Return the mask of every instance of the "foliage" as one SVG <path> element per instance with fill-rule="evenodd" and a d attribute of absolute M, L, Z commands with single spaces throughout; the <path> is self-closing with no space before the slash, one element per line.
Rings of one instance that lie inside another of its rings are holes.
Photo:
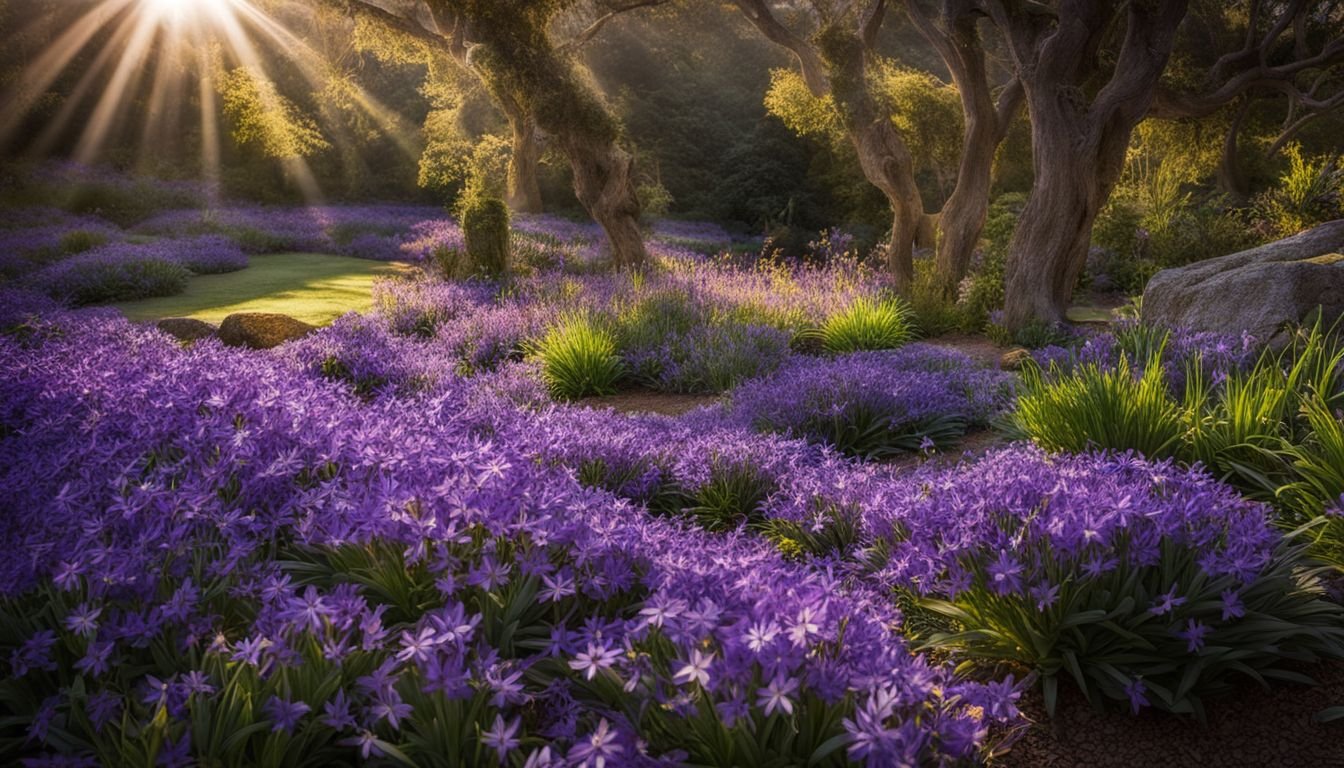
<path fill-rule="evenodd" d="M 545 454 L 612 433 L 586 429 L 569 440 L 553 440 L 555 420 L 608 417 L 586 408 L 517 411 L 470 382 L 440 392 L 359 400 L 307 367 L 206 342 L 185 350 L 158 333 L 101 313 L 47 311 L 26 345 L 0 339 L 3 481 L 18 494 L 11 547 L 28 555 L 0 562 L 0 643 L 7 659 L 0 750 L 6 759 L 208 762 L 226 764 L 344 764 L 364 760 L 471 766 L 602 758 L 610 765 L 640 750 L 656 761 L 769 764 L 975 760 L 990 741 L 985 728 L 1016 724 L 1015 685 L 970 683 L 909 652 L 892 628 L 900 617 L 873 592 L 778 554 L 770 543 L 740 531 L 717 534 L 647 514 L 608 494 L 585 489 Z M 700 504 L 717 512 L 759 509 L 762 495 L 727 471 Z M 898 721 L 929 732 L 912 745 L 885 733 Z M 749 466 L 777 478 L 762 454 Z M 743 590 L 742 573 L 766 587 Z"/>
<path fill-rule="evenodd" d="M 830 316 L 818 331 L 822 346 L 827 352 L 840 353 L 898 348 L 915 338 L 916 334 L 911 310 L 906 302 L 898 297 L 876 300 L 861 297 L 856 299 L 845 309 Z"/>
<path fill-rule="evenodd" d="M 611 394 L 624 374 L 624 367 L 618 355 L 614 336 L 593 318 L 585 315 L 563 317 L 532 345 L 530 352 L 542 364 L 542 376 L 547 386 L 556 397 L 572 400 L 587 396 Z"/>
<path fill-rule="evenodd" d="M 1344 491 L 1344 479 L 1337 473 L 1340 431 L 1337 410 L 1344 397 L 1344 349 L 1337 331 L 1327 331 L 1318 325 L 1299 331 L 1282 350 L 1264 349 L 1256 359 L 1248 342 L 1205 335 L 1178 334 L 1140 327 L 1124 330 L 1110 345 L 1091 344 L 1050 363 L 1048 373 L 1036 368 L 1024 372 L 1023 391 L 1012 419 L 1016 428 L 1051 450 L 1081 450 L 1088 447 L 1142 451 L 1146 456 L 1198 463 L 1251 498 L 1274 503 L 1293 526 L 1309 522 L 1331 508 Z M 1332 518 L 1313 535 L 1324 543 L 1314 554 L 1339 565 L 1339 551 L 1331 541 L 1340 537 L 1340 523 Z"/>
<path fill-rule="evenodd" d="M 495 279 L 506 276 L 510 268 L 510 214 L 504 201 L 496 197 L 490 197 L 473 189 L 459 201 L 458 213 L 464 236 L 466 251 L 476 271 Z"/>
<path fill-rule="evenodd" d="M 1278 179 L 1278 186 L 1257 196 L 1253 204 L 1255 220 L 1266 235 L 1273 237 L 1286 237 L 1321 223 L 1344 215 L 1344 169 L 1340 165 L 1340 158 L 1332 154 L 1308 157 L 1299 143 L 1293 142 L 1284 149 L 1288 165 Z"/>
<path fill-rule="evenodd" d="M 302 113 L 294 103 L 279 92 L 274 82 L 263 74 L 247 67 L 237 67 L 224 73 L 220 81 L 224 113 L 233 123 L 233 138 L 240 144 L 256 145 L 268 158 L 293 159 L 306 157 L 329 148 L 329 144 L 314 121 Z"/>
<path fill-rule="evenodd" d="M 71 230 L 60 237 L 59 246 L 62 252 L 68 254 L 76 254 L 84 252 L 108 243 L 108 236 L 102 232 L 87 230 Z"/>
<path fill-rule="evenodd" d="M 1172 398 L 1158 356 L 1149 358 L 1138 376 L 1132 371 L 1129 357 L 1122 357 L 1114 368 L 1106 370 L 1094 364 L 1086 364 L 1067 372 L 1053 371 L 1048 376 L 1038 367 L 1029 365 L 1023 370 L 1021 389 L 1013 419 L 1015 427 L 1050 451 L 1080 452 L 1096 448 L 1138 451 L 1148 457 L 1170 457 L 1186 431 L 1180 407 Z"/>
<path fill-rule="evenodd" d="M 1269 562 L 1250 578 L 1208 572 L 1197 550 L 1167 539 L 1141 563 L 1124 540 L 1100 574 L 1085 560 L 1055 551 L 1046 540 L 1035 541 L 967 564 L 970 586 L 950 600 L 925 600 L 922 606 L 954 622 L 957 632 L 930 634 L 927 644 L 984 661 L 1021 663 L 1040 673 L 1047 711 L 1054 714 L 1060 677 L 1070 679 L 1096 707 L 1108 700 L 1123 703 L 1135 712 L 1147 706 L 1205 719 L 1204 698 L 1229 693 L 1245 677 L 1267 688 L 1270 681 L 1312 682 L 1294 668 L 1299 662 L 1344 656 L 1341 607 L 1327 600 L 1318 573 L 1310 570 L 1303 545 L 1291 542 L 1281 544 Z M 1018 521 L 1004 521 L 1009 535 L 1020 533 Z"/>
<path fill-rule="evenodd" d="M 1008 402 L 1009 388 L 1006 376 L 996 371 L 978 370 L 966 356 L 916 344 L 896 352 L 861 352 L 834 359 L 803 359 L 792 362 L 773 377 L 745 384 L 732 393 L 730 412 L 743 423 L 759 430 L 777 432 L 830 446 L 844 454 L 864 458 L 882 458 L 951 444 L 971 427 L 984 426 Z"/>
<path fill-rule="evenodd" d="M 25 282 L 30 286 L 64 302 L 74 305 L 83 305 L 115 301 L 126 301 L 179 293 L 185 289 L 190 273 L 178 263 L 155 255 L 125 254 L 118 252 L 95 251 L 75 256 L 42 269 L 30 276 Z"/>

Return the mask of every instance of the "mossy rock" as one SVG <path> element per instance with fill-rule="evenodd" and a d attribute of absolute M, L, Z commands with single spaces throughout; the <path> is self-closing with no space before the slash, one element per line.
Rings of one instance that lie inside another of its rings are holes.
<path fill-rule="evenodd" d="M 287 315 L 275 313 L 236 313 L 226 317 L 219 328 L 218 335 L 222 342 L 229 346 L 256 349 L 269 349 L 291 340 L 303 337 L 316 330 L 316 326 L 300 321 Z"/>
<path fill-rule="evenodd" d="M 201 339 L 213 337 L 218 329 L 213 325 L 198 319 L 190 318 L 166 318 L 156 322 L 156 328 L 182 342 L 193 342 Z"/>

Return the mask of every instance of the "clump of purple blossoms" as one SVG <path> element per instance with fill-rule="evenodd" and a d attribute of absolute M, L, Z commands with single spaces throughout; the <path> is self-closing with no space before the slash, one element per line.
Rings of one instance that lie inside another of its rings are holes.
<path fill-rule="evenodd" d="M 982 426 L 1010 403 L 1010 378 L 999 371 L 980 368 L 962 353 L 919 344 L 892 351 L 862 352 L 834 358 L 797 357 L 775 375 L 746 384 L 731 393 L 731 415 L 740 422 L 760 430 L 773 431 L 831 445 L 844 453 L 868 457 L 919 449 L 925 438 L 945 444 L 975 426 Z"/>
<path fill-rule="evenodd" d="M 364 400 L 273 355 L 230 350 L 208 339 L 184 349 L 160 334 L 102 313 L 52 314 L 61 331 L 33 346 L 0 336 L 0 481 L 8 489 L 0 541 L 13 556 L 0 563 L 0 587 L 26 616 L 50 615 L 56 645 L 39 632 L 6 649 L 28 669 L 56 668 L 20 679 L 46 708 L 20 717 L 72 712 L 71 682 L 83 658 L 88 696 L 115 697 L 136 729 L 165 716 L 177 744 L 200 760 L 218 759 L 210 744 L 189 738 L 192 714 L 205 704 L 249 697 L 259 727 L 241 748 L 254 755 L 271 732 L 305 732 L 310 753 L 338 761 L 395 749 L 416 755 L 434 711 L 463 702 L 478 719 L 464 728 L 504 756 L 539 738 L 556 754 L 607 757 L 609 764 L 651 765 L 708 759 L 712 746 L 695 742 L 697 717 L 727 722 L 808 700 L 839 708 L 834 735 L 851 699 L 883 702 L 852 729 L 875 743 L 865 759 L 881 766 L 897 755 L 919 762 L 974 759 L 991 724 L 1016 721 L 1011 699 L 910 653 L 894 629 L 900 618 L 884 595 L 780 556 L 767 541 L 744 533 L 713 535 L 673 520 L 654 518 L 607 493 L 583 488 L 567 470 L 540 461 L 508 437 L 529 430 L 533 416 L 451 385 L 430 395 Z M 80 731 L 83 740 L 124 738 L 121 723 L 99 718 L 104 730 Z M 620 715 L 637 705 L 659 721 L 647 732 Z M 923 738 L 896 744 L 879 738 L 892 728 L 917 728 Z M 501 609 L 519 622 L 505 634 Z"/>
<path fill-rule="evenodd" d="M 24 279 L 23 284 L 68 304 L 78 305 L 172 295 L 184 291 L 191 273 L 177 261 L 142 252 L 125 252 L 115 246 L 74 256 L 46 267 Z"/>

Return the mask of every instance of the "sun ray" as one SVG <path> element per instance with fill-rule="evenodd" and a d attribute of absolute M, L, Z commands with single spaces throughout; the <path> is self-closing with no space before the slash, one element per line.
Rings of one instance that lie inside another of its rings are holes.
<path fill-rule="evenodd" d="M 19 76 L 18 81 L 6 95 L 4 116 L 0 118 L 0 145 L 7 143 L 37 101 L 74 59 L 110 21 L 127 9 L 135 0 L 107 0 L 86 14 L 48 46 L 38 58 Z M 112 56 L 110 45 L 105 53 Z"/>

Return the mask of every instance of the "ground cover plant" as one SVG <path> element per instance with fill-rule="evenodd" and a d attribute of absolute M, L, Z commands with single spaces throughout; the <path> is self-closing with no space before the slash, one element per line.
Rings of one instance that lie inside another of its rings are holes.
<path fill-rule="evenodd" d="M 6 484 L 38 465 L 56 468 L 11 501 L 11 545 L 37 555 L 6 564 L 6 644 L 13 648 L 5 697 L 19 717 L 8 728 L 7 751 L 35 743 L 105 759 L 177 759 L 177 755 L 232 761 L 328 760 L 360 753 L 433 761 L 436 754 L 487 765 L 517 750 L 575 760 L 602 754 L 616 762 L 691 759 L 747 760 L 867 758 L 874 762 L 974 756 L 991 722 L 1012 720 L 1011 690 L 952 680 L 911 653 L 891 628 L 894 607 L 862 587 L 850 589 L 783 558 L 764 539 L 712 535 L 653 518 L 487 437 L 509 429 L 510 410 L 450 392 L 425 399 L 360 401 L 320 375 L 206 342 L 187 349 L 107 314 L 47 314 L 24 337 L 6 336 Z M 772 571 L 779 595 L 752 595 L 734 587 L 741 574 Z M 56 508 L 82 516 L 80 536 L 63 534 Z M 929 731 L 912 740 L 885 730 L 888 719 Z M 526 705 L 543 703 L 550 717 L 534 721 Z M 456 747 L 448 721 L 472 737 Z M 798 728 L 764 727 L 771 718 L 786 718 Z M 159 418 L 141 418 L 151 402 Z"/>
<path fill-rule="evenodd" d="M 0 650 L 0 766 L 53 767 L 416 766 L 451 768 L 1011 768 L 1053 765 L 1337 765 L 1344 708 L 1344 259 L 1344 3 L 979 1 L 365 0 L 0 0 Z"/>

